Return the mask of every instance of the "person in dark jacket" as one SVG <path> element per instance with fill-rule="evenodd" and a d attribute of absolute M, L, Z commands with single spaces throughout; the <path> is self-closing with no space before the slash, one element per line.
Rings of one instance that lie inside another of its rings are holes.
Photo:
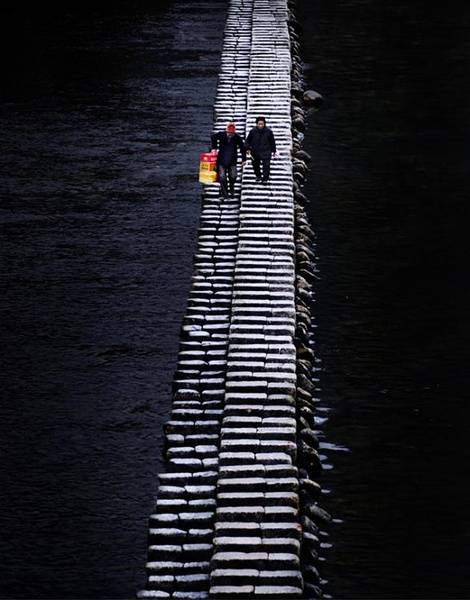
<path fill-rule="evenodd" d="M 242 169 L 246 160 L 246 150 L 242 139 L 240 135 L 236 133 L 236 128 L 234 122 L 229 122 L 225 131 L 221 131 L 212 136 L 211 145 L 211 149 L 218 149 L 217 164 L 217 169 L 219 177 L 221 195 L 226 199 L 230 189 L 230 196 L 234 198 L 234 188 L 237 177 L 237 147 L 240 151 L 242 160 Z"/>
<path fill-rule="evenodd" d="M 266 119 L 261 116 L 256 118 L 256 127 L 252 128 L 246 140 L 246 145 L 247 153 L 251 154 L 255 174 L 257 182 L 268 182 L 270 174 L 270 166 L 271 156 L 276 153 L 276 142 L 272 131 L 266 125 Z M 260 168 L 262 163 L 262 175 Z"/>

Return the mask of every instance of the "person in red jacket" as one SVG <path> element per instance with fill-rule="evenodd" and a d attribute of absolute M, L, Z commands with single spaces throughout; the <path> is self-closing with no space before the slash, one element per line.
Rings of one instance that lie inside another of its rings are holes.
<path fill-rule="evenodd" d="M 225 198 L 227 198 L 230 190 L 230 197 L 234 198 L 234 188 L 237 177 L 237 149 L 240 150 L 242 161 L 242 168 L 246 160 L 246 152 L 243 140 L 240 135 L 236 133 L 236 128 L 234 122 L 229 122 L 225 131 L 221 131 L 213 135 L 211 141 L 211 149 L 218 149 L 217 164 L 217 169 L 219 177 L 221 195 Z"/>

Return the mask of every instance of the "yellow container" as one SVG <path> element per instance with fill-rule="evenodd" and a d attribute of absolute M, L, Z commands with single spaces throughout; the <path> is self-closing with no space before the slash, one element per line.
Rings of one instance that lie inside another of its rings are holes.
<path fill-rule="evenodd" d="M 217 170 L 216 166 L 217 160 L 217 152 L 212 152 L 208 153 L 200 153 L 199 179 L 199 183 L 208 184 L 215 183 L 217 180 Z"/>

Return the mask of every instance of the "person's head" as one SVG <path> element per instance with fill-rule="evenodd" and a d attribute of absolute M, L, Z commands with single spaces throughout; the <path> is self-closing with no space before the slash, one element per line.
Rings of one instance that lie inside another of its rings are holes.
<path fill-rule="evenodd" d="M 229 122 L 227 125 L 226 129 L 228 134 L 235 134 L 236 130 L 236 127 L 234 122 Z"/>
<path fill-rule="evenodd" d="M 266 120 L 265 117 L 261 116 L 260 116 L 256 118 L 256 126 L 257 128 L 262 129 L 264 128 L 266 124 Z"/>

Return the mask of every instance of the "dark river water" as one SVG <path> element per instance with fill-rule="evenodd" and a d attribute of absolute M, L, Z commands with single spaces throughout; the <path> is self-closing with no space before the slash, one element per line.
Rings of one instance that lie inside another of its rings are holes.
<path fill-rule="evenodd" d="M 39 7 L 32 13 L 20 8 L 2 18 L 1 183 L 1 337 L 2 345 L 0 431 L 0 598 L 83 599 L 131 598 L 143 581 L 148 516 L 152 509 L 162 450 L 161 428 L 170 407 L 170 386 L 177 355 L 179 329 L 189 287 L 199 208 L 197 153 L 207 149 L 227 2 L 213 0 L 117 3 L 111 12 L 76 4 L 56 12 Z M 469 249 L 470 9 L 449 3 L 438 10 L 423 2 L 368 0 L 300 1 L 306 71 L 311 86 L 326 95 L 325 108 L 311 116 L 304 146 L 315 157 L 308 185 L 321 277 L 316 286 L 317 350 L 322 360 L 321 395 L 326 439 L 337 451 L 324 451 L 330 466 L 322 482 L 330 493 L 323 503 L 335 516 L 323 565 L 327 593 L 336 598 L 469 598 L 470 513 L 468 509 L 470 319 Z"/>
<path fill-rule="evenodd" d="M 388 2 L 373 0 L 333 0 L 313 2 L 302 0 L 300 16 L 305 28 L 304 53 L 310 86 L 326 96 L 325 109 L 312 115 L 304 146 L 314 156 L 312 174 L 306 188 L 313 202 L 310 213 L 316 234 L 321 279 L 317 284 L 317 349 L 322 361 L 322 402 L 333 411 L 324 429 L 329 442 L 351 450 L 326 453 L 333 469 L 326 472 L 323 484 L 332 491 L 325 503 L 339 522 L 332 528 L 323 571 L 329 581 L 328 592 L 337 598 L 470 598 L 469 426 L 470 354 L 469 202 L 470 134 L 470 7 L 450 3 L 434 8 L 427 2 Z"/>
<path fill-rule="evenodd" d="M 1 405 L 0 592 L 1 598 L 132 598 L 143 581 L 148 521 L 156 491 L 156 475 L 162 464 L 162 424 L 169 414 L 171 381 L 176 361 L 180 325 L 190 284 L 193 252 L 200 208 L 200 187 L 197 181 L 198 153 L 208 148 L 225 16 L 226 2 L 200 0 L 187 2 L 118 3 L 113 11 L 74 9 L 28 15 L 23 11 L 10 18 L 14 33 L 5 45 L 6 59 L 15 61 L 9 66 L 0 109 L 2 260 L 1 340 L 4 361 L 0 373 L 3 400 Z"/>

